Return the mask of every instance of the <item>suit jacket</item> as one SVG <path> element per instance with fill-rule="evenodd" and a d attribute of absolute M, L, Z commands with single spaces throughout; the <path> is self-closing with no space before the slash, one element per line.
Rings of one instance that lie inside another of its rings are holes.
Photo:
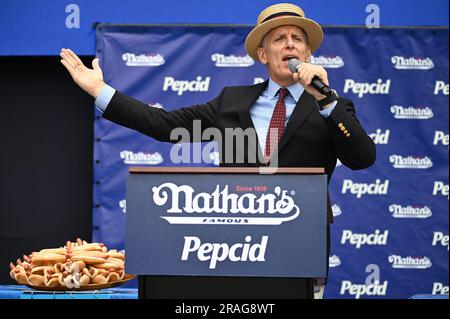
<path fill-rule="evenodd" d="M 355 170 L 369 167 L 375 162 L 376 152 L 374 143 L 361 126 L 356 116 L 354 105 L 349 99 L 339 98 L 335 108 L 328 118 L 324 118 L 320 113 L 313 96 L 305 91 L 301 96 L 292 114 L 278 146 L 278 167 L 324 167 L 329 182 L 338 159 L 346 166 Z M 201 129 L 216 128 L 225 136 L 225 129 L 246 128 L 254 128 L 249 111 L 260 95 L 268 85 L 268 81 L 251 86 L 225 87 L 218 97 L 203 105 L 196 105 L 169 112 L 162 109 L 152 107 L 116 91 L 102 117 L 124 126 L 136 130 L 163 142 L 175 143 L 180 140 L 170 140 L 171 130 L 178 127 L 184 127 L 193 135 L 193 120 L 201 120 Z M 230 163 L 227 152 L 226 138 L 219 142 L 221 166 L 236 166 L 257 167 L 266 165 L 257 140 L 253 139 L 245 139 L 244 147 L 233 148 L 235 155 Z M 331 223 L 333 219 L 330 201 L 328 199 L 328 222 Z M 208 137 L 203 140 L 212 140 Z"/>

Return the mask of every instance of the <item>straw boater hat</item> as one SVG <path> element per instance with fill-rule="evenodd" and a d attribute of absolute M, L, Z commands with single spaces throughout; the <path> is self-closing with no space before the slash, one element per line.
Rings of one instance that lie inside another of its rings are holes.
<path fill-rule="evenodd" d="M 307 35 L 308 43 L 312 52 L 319 48 L 323 38 L 323 32 L 321 26 L 314 21 L 306 18 L 302 9 L 295 5 L 287 3 L 281 3 L 270 6 L 262 11 L 258 17 L 256 27 L 251 31 L 247 37 L 245 44 L 246 51 L 254 60 L 259 61 L 257 52 L 257 48 L 260 47 L 263 37 L 273 29 L 281 26 L 290 25 L 297 26 L 304 30 Z"/>

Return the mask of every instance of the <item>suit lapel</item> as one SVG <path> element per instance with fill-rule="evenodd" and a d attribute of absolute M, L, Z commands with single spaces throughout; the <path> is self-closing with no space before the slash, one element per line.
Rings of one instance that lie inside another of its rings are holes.
<path fill-rule="evenodd" d="M 287 125 L 285 132 L 281 138 L 278 148 L 278 152 L 280 152 L 294 134 L 300 127 L 309 116 L 314 109 L 315 105 L 314 98 L 310 94 L 305 91 L 301 96 L 299 100 L 296 105 Z"/>
<path fill-rule="evenodd" d="M 239 116 L 241 123 L 241 127 L 245 130 L 246 128 L 253 127 L 254 129 L 253 123 L 251 119 L 250 112 L 250 108 L 256 101 L 268 84 L 268 79 L 267 81 L 251 87 L 245 93 L 240 99 L 236 106 L 237 111 L 238 110 Z"/>
<path fill-rule="evenodd" d="M 261 94 L 266 88 L 268 84 L 268 79 L 266 81 L 257 85 L 252 86 L 240 100 L 236 106 L 238 111 L 242 129 L 253 128 L 256 136 L 256 145 L 254 145 L 253 141 L 249 141 L 250 145 L 248 146 L 250 147 L 249 152 L 257 151 L 258 157 L 260 159 L 264 158 L 259 142 L 254 125 L 251 119 L 250 113 L 250 109 L 254 104 Z"/>

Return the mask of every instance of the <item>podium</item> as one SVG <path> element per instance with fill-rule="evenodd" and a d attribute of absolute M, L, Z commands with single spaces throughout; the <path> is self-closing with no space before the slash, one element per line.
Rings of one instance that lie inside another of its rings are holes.
<path fill-rule="evenodd" d="M 313 299 L 313 279 L 326 277 L 326 220 L 327 179 L 323 168 L 277 168 L 275 172 L 254 168 L 131 167 L 127 181 L 126 260 L 126 272 L 139 275 L 139 299 Z"/>

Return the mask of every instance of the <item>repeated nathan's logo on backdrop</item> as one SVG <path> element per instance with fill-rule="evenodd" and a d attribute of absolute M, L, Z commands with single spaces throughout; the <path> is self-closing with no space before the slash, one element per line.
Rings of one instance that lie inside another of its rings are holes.
<path fill-rule="evenodd" d="M 123 60 L 127 66 L 139 67 L 150 66 L 158 66 L 162 65 L 166 62 L 165 61 L 164 57 L 160 54 L 151 55 L 151 54 L 145 55 L 147 54 L 141 54 L 137 55 L 133 53 L 126 53 L 122 54 L 122 60 Z"/>
<path fill-rule="evenodd" d="M 391 263 L 393 268 L 400 269 L 425 269 L 429 268 L 433 265 L 432 264 L 431 260 L 427 257 L 426 256 L 422 257 L 414 257 L 410 256 L 404 257 L 397 255 L 390 255 L 388 258 L 389 263 Z"/>
<path fill-rule="evenodd" d="M 428 57 L 424 58 L 409 57 L 397 56 L 392 56 L 391 61 L 395 68 L 399 70 L 428 70 L 434 68 L 434 64 L 432 59 Z"/>
<path fill-rule="evenodd" d="M 254 60 L 248 55 L 242 56 L 237 56 L 232 54 L 230 55 L 226 55 L 219 53 L 215 53 L 211 55 L 211 60 L 216 63 L 215 64 L 216 67 L 248 67 L 253 65 L 254 64 Z"/>
<path fill-rule="evenodd" d="M 336 217 L 342 215 L 342 211 L 340 207 L 336 204 L 333 204 L 332 207 L 332 211 L 333 217 Z"/>
<path fill-rule="evenodd" d="M 392 164 L 394 168 L 401 169 L 427 169 L 433 166 L 433 163 L 430 158 L 426 156 L 424 157 L 408 156 L 404 156 L 392 154 L 389 158 L 390 163 Z"/>
<path fill-rule="evenodd" d="M 159 103 L 148 103 L 148 106 L 156 108 L 164 109 L 163 105 Z"/>
<path fill-rule="evenodd" d="M 337 255 L 333 255 L 329 257 L 329 266 L 330 268 L 334 268 L 339 266 L 341 265 L 341 261 L 339 257 Z"/>
<path fill-rule="evenodd" d="M 311 56 L 311 64 L 319 65 L 325 68 L 340 68 L 344 66 L 344 60 L 339 56 L 325 56 L 321 55 L 316 57 L 315 56 Z"/>
<path fill-rule="evenodd" d="M 397 204 L 393 204 L 389 206 L 389 212 L 393 214 L 391 215 L 395 218 L 418 218 L 422 219 L 424 218 L 428 218 L 432 216 L 432 211 L 429 207 L 425 206 L 412 206 L 410 205 L 406 206 L 402 206 Z"/>
<path fill-rule="evenodd" d="M 120 152 L 120 156 L 123 160 L 124 164 L 141 165 L 157 165 L 163 162 L 163 158 L 161 154 L 157 152 L 151 153 L 147 153 L 141 152 L 135 153 L 131 151 L 125 150 Z"/>
<path fill-rule="evenodd" d="M 408 106 L 410 107 L 405 107 L 398 105 L 394 105 L 390 107 L 391 114 L 392 113 L 394 118 L 397 119 L 402 119 L 421 120 L 425 120 L 433 118 L 434 115 L 432 110 L 428 107 L 416 107 Z"/>
<path fill-rule="evenodd" d="M 241 194 L 231 193 L 228 185 L 222 186 L 216 185 L 212 192 L 198 192 L 192 187 L 188 185 L 178 185 L 168 182 L 152 188 L 153 196 L 153 201 L 156 205 L 161 206 L 168 205 L 167 216 L 160 216 L 171 224 L 222 224 L 245 225 L 276 225 L 293 220 L 299 216 L 300 210 L 288 192 L 277 185 L 273 191 L 258 195 L 246 192 Z"/>

